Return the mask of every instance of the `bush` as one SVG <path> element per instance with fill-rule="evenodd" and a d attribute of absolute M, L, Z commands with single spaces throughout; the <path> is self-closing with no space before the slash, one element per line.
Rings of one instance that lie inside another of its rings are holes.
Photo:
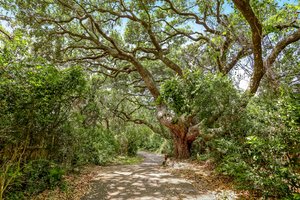
<path fill-rule="evenodd" d="M 300 185 L 299 165 L 300 151 L 300 139 L 299 124 L 300 110 L 299 97 L 287 92 L 283 92 L 281 96 L 277 99 L 262 95 L 255 98 L 251 101 L 240 120 L 231 124 L 231 129 L 228 129 L 227 135 L 220 136 L 212 141 L 211 144 L 215 158 L 219 161 L 219 170 L 224 173 L 235 177 L 241 188 L 259 191 L 266 197 L 288 197 L 299 191 Z"/>
<path fill-rule="evenodd" d="M 138 129 L 134 129 L 136 128 L 129 126 L 124 128 L 125 130 L 119 134 L 117 133 L 116 132 L 116 137 L 120 145 L 120 153 L 121 155 L 130 156 L 135 156 L 138 150 L 141 143 L 141 138 L 139 134 Z"/>
<path fill-rule="evenodd" d="M 24 199 L 29 196 L 37 194 L 47 189 L 53 189 L 56 187 L 63 187 L 64 185 L 63 179 L 62 179 L 65 172 L 61 167 L 53 162 L 46 160 L 35 160 L 26 164 L 23 168 L 18 177 L 14 182 L 14 183 L 6 192 L 6 199 Z"/>
<path fill-rule="evenodd" d="M 118 136 L 119 142 L 122 148 L 121 153 L 124 155 L 132 156 L 136 155 L 136 154 L 139 149 L 143 150 L 152 151 L 163 151 L 167 148 L 165 143 L 165 139 L 157 133 L 153 133 L 149 128 L 141 126 L 136 126 L 128 125 L 123 132 L 119 135 Z"/>
<path fill-rule="evenodd" d="M 71 107 L 74 102 L 80 95 L 84 87 L 85 81 L 83 77 L 83 73 L 81 69 L 76 67 L 71 69 L 61 71 L 52 66 L 30 66 L 6 66 L 0 69 L 0 103 L 1 107 L 0 114 L 0 129 L 3 130 L 0 141 L 6 151 L 9 151 L 10 145 L 19 143 L 23 141 L 27 140 L 32 150 L 28 150 L 26 153 L 29 159 L 43 158 L 47 157 L 56 156 L 57 148 L 56 144 L 58 143 L 63 125 L 67 122 L 70 114 Z M 46 151 L 46 153 L 41 152 Z"/>
<path fill-rule="evenodd" d="M 120 146 L 118 142 L 113 133 L 100 127 L 86 128 L 78 127 L 74 126 L 68 126 L 64 132 L 64 139 L 59 145 L 62 147 L 60 152 L 60 157 L 65 159 L 59 162 L 69 163 L 69 165 L 75 166 L 87 164 L 89 163 L 98 165 L 102 165 L 106 164 L 112 160 L 119 152 Z"/>
<path fill-rule="evenodd" d="M 74 103 L 80 99 L 82 93 L 85 88 L 85 78 L 82 68 L 75 66 L 69 69 L 61 70 L 54 66 L 47 63 L 42 59 L 36 58 L 32 59 L 27 51 L 26 42 L 17 34 L 13 40 L 9 41 L 0 47 L 1 54 L 0 59 L 0 128 L 1 132 L 0 143 L 0 175 L 1 199 L 3 191 L 10 199 L 21 199 L 25 196 L 37 193 L 46 188 L 54 188 L 60 180 L 63 172 L 55 166 L 54 162 L 46 161 L 35 161 L 38 159 L 47 159 L 57 161 L 63 146 L 59 145 L 62 138 L 62 129 L 68 121 Z M 38 187 L 34 185 L 38 183 Z"/>

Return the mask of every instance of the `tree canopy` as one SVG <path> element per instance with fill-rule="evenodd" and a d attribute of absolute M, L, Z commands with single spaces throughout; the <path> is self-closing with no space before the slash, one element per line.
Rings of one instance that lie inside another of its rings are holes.
<path fill-rule="evenodd" d="M 132 92 L 150 96 L 148 102 L 160 96 L 160 82 L 174 76 L 183 77 L 186 70 L 196 70 L 201 69 L 204 73 L 209 72 L 232 76 L 233 72 L 246 68 L 251 77 L 245 95 L 253 95 L 257 92 L 263 77 L 275 88 L 282 72 L 273 66 L 282 59 L 281 52 L 289 49 L 289 45 L 300 40 L 300 35 L 298 15 L 298 5 L 288 4 L 281 6 L 275 1 L 234 1 L 230 2 L 218 0 L 209 2 L 191 1 L 108 1 L 58 1 L 9 1 L 4 5 L 21 21 L 31 37 L 35 38 L 35 45 L 34 52 L 51 60 L 66 65 L 77 64 L 86 66 L 89 70 L 96 71 L 110 77 L 116 77 L 124 73 L 129 75 L 125 78 L 125 84 L 134 84 L 134 87 L 145 88 Z M 159 121 L 173 132 L 178 128 L 169 119 L 172 115 L 165 109 L 166 105 L 161 102 L 157 107 L 159 113 Z M 186 131 L 177 137 L 184 137 L 190 133 Z M 200 118 L 196 124 L 185 125 L 187 129 L 199 123 Z M 188 155 L 178 155 L 183 158 Z"/>
<path fill-rule="evenodd" d="M 294 2 L 270 0 L 216 0 L 210 1 L 186 0 L 88 0 L 8 0 L 0 3 L 0 9 L 4 11 L 0 16 L 0 21 L 8 21 L 13 31 L 7 31 L 5 26 L 0 26 L 0 36 L 3 54 L 0 61 L 3 79 L 0 83 L 6 87 L 0 88 L 2 94 L 7 93 L 6 86 L 13 87 L 9 95 L 1 97 L 7 112 L 21 114 L 18 107 L 8 105 L 9 98 L 21 99 L 22 103 L 14 103 L 19 106 L 28 105 L 46 108 L 37 111 L 37 115 L 44 115 L 45 124 L 53 120 L 52 115 L 59 116 L 62 112 L 69 113 L 70 107 L 80 110 L 85 128 L 91 126 L 95 127 L 101 123 L 106 124 L 101 128 L 117 130 L 117 120 L 146 126 L 152 131 L 173 142 L 174 154 L 177 158 L 190 158 L 194 145 L 202 143 L 203 149 L 213 149 L 218 142 L 223 144 L 225 138 L 234 143 L 232 137 L 241 143 L 240 150 L 259 146 L 258 132 L 266 129 L 250 128 L 260 123 L 253 116 L 256 112 L 254 107 L 260 108 L 259 118 L 269 110 L 275 115 L 282 116 L 285 109 L 293 113 L 298 112 L 298 103 L 300 69 L 299 52 L 300 28 L 299 13 L 300 5 Z M 288 120 L 282 119 L 280 124 L 286 128 L 279 133 L 289 132 L 296 135 L 299 117 L 294 115 Z M 271 135 L 262 134 L 274 146 Z M 276 104 L 272 99 L 288 102 Z M 83 69 L 89 78 L 82 78 Z M 277 130 L 281 130 L 279 124 L 273 123 Z M 47 129 L 38 121 L 42 131 Z M 22 76 L 28 82 L 22 85 Z M 248 84 L 242 90 L 241 82 Z M 284 144 L 284 137 L 278 136 Z M 15 46 L 7 44 L 23 43 Z M 28 95 L 33 91 L 35 96 Z M 292 146 L 298 143 L 293 140 Z M 27 50 L 19 50 L 20 46 Z M 9 69 L 15 65 L 14 71 Z M 286 121 L 293 121 L 292 125 Z M 262 105 L 267 105 L 265 110 Z M 294 153 L 288 152 L 294 157 Z"/>

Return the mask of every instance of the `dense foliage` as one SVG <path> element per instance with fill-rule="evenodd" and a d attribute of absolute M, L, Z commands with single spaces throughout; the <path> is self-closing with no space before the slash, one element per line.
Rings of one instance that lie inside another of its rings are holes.
<path fill-rule="evenodd" d="M 0 199 L 25 199 L 48 188 L 66 187 L 61 179 L 69 170 L 88 164 L 102 165 L 116 162 L 120 156 L 134 156 L 139 149 L 158 151 L 180 158 L 188 158 L 192 155 L 200 159 L 213 159 L 219 172 L 232 176 L 241 188 L 251 190 L 267 198 L 299 198 L 300 107 L 299 86 L 300 79 L 299 44 L 300 37 L 299 4 L 294 2 L 270 0 L 215 0 L 211 1 L 185 0 L 127 0 L 93 0 L 89 1 L 73 0 L 0 0 Z"/>
<path fill-rule="evenodd" d="M 101 113 L 102 106 L 97 103 L 101 97 L 96 94 L 94 81 L 90 81 L 81 67 L 73 67 L 65 69 L 60 69 L 52 65 L 47 64 L 43 59 L 32 59 L 28 53 L 26 40 L 20 35 L 12 41 L 7 41 L 1 50 L 0 67 L 0 126 L 1 130 L 0 145 L 1 164 L 0 173 L 1 198 L 5 195 L 7 199 L 25 199 L 47 189 L 52 189 L 58 186 L 64 188 L 62 177 L 69 169 L 86 164 L 106 164 L 110 162 L 115 162 L 118 155 L 129 156 L 134 156 L 139 148 L 151 150 L 158 150 L 163 142 L 162 138 L 156 135 L 150 130 L 146 128 L 123 124 L 124 128 L 115 128 L 107 129 L 102 123 L 102 116 L 106 113 Z M 111 124 L 122 124 L 120 120 Z M 15 55 L 23 56 L 18 59 Z"/>
<path fill-rule="evenodd" d="M 180 116 L 194 114 L 198 116 L 206 126 L 201 130 L 202 132 L 195 142 L 193 150 L 193 154 L 200 159 L 205 159 L 212 158 L 217 162 L 219 171 L 225 174 L 235 177 L 240 188 L 253 190 L 262 194 L 266 197 L 280 197 L 287 196 L 291 197 L 298 192 L 300 187 L 299 165 L 300 147 L 299 145 L 300 137 L 299 125 L 300 121 L 300 101 L 299 94 L 286 89 L 281 91 L 278 97 L 268 91 L 257 97 L 252 98 L 245 108 L 243 103 L 246 97 L 242 97 L 239 91 L 233 87 L 232 83 L 225 77 L 208 73 L 203 73 L 199 72 L 187 73 L 184 80 L 176 77 L 167 81 L 162 85 L 161 92 L 161 99 Z M 217 116 L 211 123 L 209 118 L 213 115 Z"/>
<path fill-rule="evenodd" d="M 294 94 L 284 91 L 280 97 L 276 98 L 268 96 L 259 99 L 255 98 L 251 101 L 242 117 L 233 126 L 227 135 L 217 137 L 211 144 L 215 154 L 220 161 L 219 169 L 225 173 L 234 176 L 239 183 L 241 188 L 259 190 L 267 197 L 274 196 L 280 197 L 293 194 L 299 192 L 300 184 L 300 180 L 299 171 L 300 167 L 299 162 L 299 154 L 300 150 L 299 141 L 300 137 L 299 124 L 299 119 L 300 115 L 299 108 L 299 94 Z"/>
<path fill-rule="evenodd" d="M 238 92 L 234 87 L 231 81 L 226 77 L 224 77 L 220 74 L 204 73 L 200 71 L 195 72 L 186 72 L 184 78 L 180 78 L 176 77 L 172 79 L 165 81 L 161 88 L 161 100 L 163 101 L 179 116 L 183 114 L 190 115 L 192 114 L 197 115 L 198 118 L 202 120 L 206 120 L 212 116 L 224 114 L 225 111 L 230 112 L 234 110 L 227 105 L 234 105 L 239 103 L 239 96 Z"/>
<path fill-rule="evenodd" d="M 220 160 L 220 170 L 225 173 L 234 176 L 242 188 L 260 190 L 265 196 L 284 196 L 293 194 L 299 190 L 299 123 L 295 122 L 299 119 L 298 103 L 287 96 L 277 99 L 252 101 L 248 107 L 243 117 L 237 122 L 244 125 L 235 124 L 229 135 L 217 138 L 212 144 L 215 153 Z"/>

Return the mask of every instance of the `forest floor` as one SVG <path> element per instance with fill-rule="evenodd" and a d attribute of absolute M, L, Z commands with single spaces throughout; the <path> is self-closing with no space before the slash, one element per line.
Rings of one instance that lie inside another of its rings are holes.
<path fill-rule="evenodd" d="M 161 155 L 145 152 L 139 152 L 137 156 L 143 157 L 143 161 L 138 164 L 130 165 L 98 166 L 91 166 L 87 167 L 79 174 L 65 177 L 69 186 L 67 191 L 62 191 L 58 189 L 54 191 L 45 191 L 33 200 L 105 200 L 107 199 L 114 200 L 181 200 L 185 199 L 190 200 L 218 200 L 251 199 L 246 192 L 238 192 L 233 189 L 232 181 L 228 178 L 220 175 L 214 172 L 213 167 L 210 161 L 202 162 L 168 160 L 166 165 L 162 165 L 165 158 Z"/>

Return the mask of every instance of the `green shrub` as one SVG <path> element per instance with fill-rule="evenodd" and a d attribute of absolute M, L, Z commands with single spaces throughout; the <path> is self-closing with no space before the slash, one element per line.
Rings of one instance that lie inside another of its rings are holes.
<path fill-rule="evenodd" d="M 137 152 L 141 143 L 141 138 L 139 134 L 138 130 L 130 126 L 127 126 L 124 131 L 117 135 L 117 137 L 121 147 L 121 152 L 119 152 L 123 155 L 133 156 L 136 155 Z"/>
<path fill-rule="evenodd" d="M 62 157 L 70 157 L 67 159 L 71 160 L 72 165 L 81 165 L 90 163 L 98 165 L 102 165 L 107 163 L 111 161 L 119 151 L 120 147 L 118 142 L 115 137 L 113 133 L 100 127 L 93 128 L 86 128 L 74 129 L 70 134 L 74 135 L 70 138 L 74 138 L 67 144 L 73 147 L 67 149 L 62 153 Z"/>
<path fill-rule="evenodd" d="M 219 159 L 219 170 L 224 173 L 235 177 L 241 188 L 259 191 L 266 197 L 288 197 L 293 195 L 300 187 L 299 161 L 300 143 L 299 121 L 300 113 L 299 98 L 290 93 L 283 92 L 280 98 L 271 98 L 267 96 L 261 96 L 254 98 L 252 102 L 248 105 L 247 109 L 239 121 L 232 124 L 231 130 L 228 130 L 227 135 L 220 136 L 211 143 L 216 158 Z"/>
<path fill-rule="evenodd" d="M 24 199 L 31 196 L 31 195 L 35 195 L 47 189 L 53 189 L 57 187 L 64 187 L 63 176 L 65 174 L 65 170 L 58 165 L 53 162 L 46 160 L 35 160 L 28 163 L 24 166 L 22 171 L 18 177 L 14 182 L 14 183 L 6 192 L 6 198 L 11 200 L 18 199 Z"/>
<path fill-rule="evenodd" d="M 23 172 L 23 176 L 24 188 L 25 186 L 27 192 L 31 194 L 35 194 L 40 192 L 46 189 L 52 189 L 58 186 L 62 186 L 62 178 L 65 172 L 64 171 L 61 167 L 54 163 L 50 161 L 46 160 L 35 160 L 25 165 Z"/>
<path fill-rule="evenodd" d="M 136 154 L 139 149 L 141 150 L 154 151 L 164 151 L 167 147 L 165 141 L 163 137 L 156 133 L 153 133 L 149 128 L 141 126 L 136 126 L 128 125 L 125 129 L 125 131 L 123 132 L 118 136 L 120 145 L 123 147 L 122 154 L 129 155 L 127 156 L 132 156 L 136 155 Z"/>

